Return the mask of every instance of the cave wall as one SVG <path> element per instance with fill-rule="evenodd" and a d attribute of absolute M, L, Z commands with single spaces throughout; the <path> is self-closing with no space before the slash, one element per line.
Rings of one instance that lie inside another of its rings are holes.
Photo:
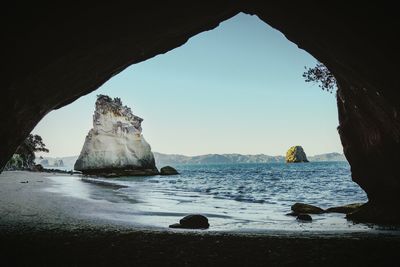
<path fill-rule="evenodd" d="M 58 2 L 44 5 L 36 2 L 15 4 L 1 11 L 0 20 L 5 32 L 2 53 L 2 95 L 0 111 L 8 116 L 2 116 L 2 128 L 0 135 L 0 166 L 4 166 L 17 147 L 27 136 L 44 115 L 52 110 L 66 105 L 80 97 L 93 91 L 113 76 L 132 64 L 137 63 L 180 46 L 197 33 L 217 27 L 219 23 L 237 14 L 238 10 L 232 1 L 220 1 L 211 5 L 202 3 L 187 3 L 176 8 L 168 1 L 157 3 L 149 1 L 139 6 L 134 0 L 129 4 L 121 5 L 118 1 L 107 5 L 85 1 L 80 3 Z"/>
<path fill-rule="evenodd" d="M 71 3 L 40 6 L 36 3 L 10 6 L 2 10 L 0 19 L 3 27 L 2 94 L 0 109 L 2 113 L 2 129 L 0 133 L 0 166 L 4 166 L 18 145 L 50 110 L 59 108 L 92 91 L 128 66 L 142 61 L 180 46 L 197 33 L 215 28 L 221 22 L 241 12 L 255 15 L 284 34 L 290 40 L 322 62 L 332 71 L 338 81 L 339 131 L 345 154 L 351 165 L 352 177 L 367 193 L 371 202 L 399 203 L 400 178 L 397 169 L 400 129 L 397 73 L 400 21 L 395 7 L 385 3 L 366 3 L 356 6 L 332 2 L 328 7 L 316 2 L 298 2 L 281 1 L 267 4 L 263 1 L 240 1 L 190 2 L 174 6 L 174 0 L 163 4 L 150 2 L 146 5 L 122 5 L 115 3 L 106 5 L 76 4 Z"/>

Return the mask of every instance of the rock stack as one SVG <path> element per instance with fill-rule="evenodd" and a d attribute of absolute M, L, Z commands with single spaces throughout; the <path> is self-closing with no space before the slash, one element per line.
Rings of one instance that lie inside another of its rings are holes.
<path fill-rule="evenodd" d="M 134 115 L 129 107 L 123 106 L 121 101 L 118 97 L 113 99 L 105 95 L 98 95 L 93 116 L 93 127 L 86 137 L 81 153 L 74 166 L 75 170 L 79 170 L 84 174 L 103 176 L 109 177 L 120 176 L 154 175 L 158 174 L 153 154 L 150 146 L 145 140 L 142 134 L 141 123 L 143 119 Z"/>
<path fill-rule="evenodd" d="M 286 159 L 285 157 L 287 163 L 296 163 L 305 162 L 309 162 L 303 149 L 301 146 L 293 146 L 287 151 L 286 155 Z"/>

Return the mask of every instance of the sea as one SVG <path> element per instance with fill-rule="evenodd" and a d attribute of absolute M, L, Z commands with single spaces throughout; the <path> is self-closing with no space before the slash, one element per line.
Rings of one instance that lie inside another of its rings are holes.
<path fill-rule="evenodd" d="M 352 203 L 363 203 L 367 201 L 366 193 L 351 180 L 350 165 L 346 162 L 311 162 L 291 164 L 282 163 L 186 165 L 175 166 L 180 175 L 162 176 L 103 178 L 89 178 L 49 177 L 58 183 L 52 190 L 58 192 L 107 204 L 103 210 L 96 210 L 87 215 L 118 222 L 123 222 L 146 227 L 168 228 L 168 225 L 178 222 L 184 216 L 190 214 L 201 214 L 208 217 L 210 224 L 210 231 L 267 231 L 271 230 L 296 231 L 370 231 L 374 226 L 363 224 L 356 224 L 345 219 L 345 214 L 327 213 L 312 216 L 312 222 L 297 221 L 295 217 L 287 215 L 291 210 L 291 206 L 298 202 L 315 205 L 324 209 Z"/>

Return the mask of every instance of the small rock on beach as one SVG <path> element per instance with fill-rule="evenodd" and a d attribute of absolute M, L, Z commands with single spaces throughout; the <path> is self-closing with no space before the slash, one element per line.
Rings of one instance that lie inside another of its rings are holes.
<path fill-rule="evenodd" d="M 205 229 L 209 228 L 209 225 L 207 217 L 197 214 L 191 214 L 193 215 L 188 215 L 181 219 L 179 223 L 176 223 L 169 226 L 170 228 L 174 228 L 193 229 Z"/>
<path fill-rule="evenodd" d="M 305 221 L 310 222 L 312 221 L 312 217 L 308 214 L 299 214 L 296 219 L 299 221 Z"/>
<path fill-rule="evenodd" d="M 175 175 L 179 174 L 177 170 L 174 168 L 170 166 L 165 166 L 160 169 L 160 175 Z"/>
<path fill-rule="evenodd" d="M 291 206 L 291 209 L 294 213 L 299 214 L 321 214 L 325 212 L 324 210 L 316 206 L 311 205 L 303 203 L 295 203 L 295 204 Z"/>
<path fill-rule="evenodd" d="M 335 213 L 341 213 L 348 214 L 353 212 L 360 208 L 363 204 L 364 203 L 353 203 L 351 204 L 345 205 L 343 206 L 333 207 L 326 209 L 326 212 Z"/>

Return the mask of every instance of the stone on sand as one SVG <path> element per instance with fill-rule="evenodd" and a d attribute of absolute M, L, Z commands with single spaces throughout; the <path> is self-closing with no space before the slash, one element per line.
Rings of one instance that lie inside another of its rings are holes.
<path fill-rule="evenodd" d="M 294 213 L 299 214 L 321 214 L 325 212 L 324 210 L 316 206 L 311 205 L 303 203 L 295 203 L 295 204 L 291 206 L 291 209 Z"/>
<path fill-rule="evenodd" d="M 209 225 L 207 217 L 204 216 L 199 214 L 192 214 L 186 216 L 180 220 L 180 223 L 176 223 L 169 226 L 171 228 L 175 228 L 194 229 L 205 229 L 209 228 Z"/>
<path fill-rule="evenodd" d="M 348 214 L 353 212 L 360 208 L 364 203 L 353 203 L 351 204 L 350 204 L 342 206 L 328 208 L 325 212 L 334 213 L 341 213 Z"/>

